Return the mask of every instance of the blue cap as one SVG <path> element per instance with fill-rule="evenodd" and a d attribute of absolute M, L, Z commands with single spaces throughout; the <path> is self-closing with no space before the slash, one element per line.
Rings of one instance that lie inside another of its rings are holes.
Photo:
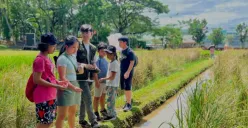
<path fill-rule="evenodd" d="M 47 34 L 43 34 L 41 37 L 41 43 L 47 43 L 45 44 L 55 45 L 57 41 L 57 40 L 53 34 L 54 33 L 45 33 Z"/>

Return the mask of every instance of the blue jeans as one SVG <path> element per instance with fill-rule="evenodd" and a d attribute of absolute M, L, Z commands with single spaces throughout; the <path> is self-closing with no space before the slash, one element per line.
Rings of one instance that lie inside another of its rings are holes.
<path fill-rule="evenodd" d="M 81 95 L 81 99 L 80 110 L 79 122 L 85 120 L 86 110 L 87 112 L 89 121 L 91 122 L 89 123 L 94 123 L 92 122 L 96 121 L 96 119 L 95 115 L 93 111 L 92 103 L 92 99 L 91 96 L 89 83 L 85 81 L 79 81 L 79 83 L 80 87 L 83 91 Z"/>

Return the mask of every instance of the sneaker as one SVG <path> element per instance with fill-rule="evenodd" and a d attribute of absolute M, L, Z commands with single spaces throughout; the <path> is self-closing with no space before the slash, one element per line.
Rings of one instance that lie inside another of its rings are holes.
<path fill-rule="evenodd" d="M 132 108 L 131 104 L 126 103 L 128 104 L 126 106 L 123 110 L 125 111 L 123 112 L 126 112 L 132 109 Z"/>
<path fill-rule="evenodd" d="M 98 112 L 93 113 L 95 114 L 97 121 L 101 121 L 101 118 Z"/>
<path fill-rule="evenodd" d="M 115 120 L 117 118 L 115 116 L 111 117 L 113 116 L 106 116 L 108 117 L 104 118 L 104 121 L 108 121 Z"/>
<path fill-rule="evenodd" d="M 103 111 L 100 111 L 101 114 L 104 118 L 108 116 L 107 111 L 105 108 Z"/>
<path fill-rule="evenodd" d="M 125 106 L 124 104 L 123 109 L 127 106 L 127 103 L 125 103 Z"/>
<path fill-rule="evenodd" d="M 94 128 L 100 128 L 100 127 L 97 121 L 93 121 L 95 122 L 91 123 L 91 127 Z"/>
<path fill-rule="evenodd" d="M 87 121 L 83 120 L 84 121 L 80 121 L 79 123 L 82 128 L 90 128 L 91 127 L 89 123 Z"/>

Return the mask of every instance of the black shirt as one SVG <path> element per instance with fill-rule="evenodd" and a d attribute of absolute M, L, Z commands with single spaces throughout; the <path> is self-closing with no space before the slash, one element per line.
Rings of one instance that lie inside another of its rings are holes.
<path fill-rule="evenodd" d="M 130 48 L 126 48 L 128 49 L 122 50 L 120 58 L 120 63 L 121 61 L 120 65 L 121 73 L 125 73 L 128 69 L 130 64 L 130 61 L 134 61 L 135 59 L 135 57 L 133 52 Z"/>

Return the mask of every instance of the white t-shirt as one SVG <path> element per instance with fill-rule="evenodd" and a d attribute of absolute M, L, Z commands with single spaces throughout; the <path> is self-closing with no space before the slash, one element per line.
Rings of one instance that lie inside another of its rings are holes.
<path fill-rule="evenodd" d="M 84 44 L 85 47 L 87 52 L 87 60 L 89 61 L 90 59 L 90 44 Z M 97 58 L 95 54 L 94 58 L 93 62 L 94 60 L 93 64 L 96 63 Z M 89 64 L 90 62 L 87 63 Z"/>
<path fill-rule="evenodd" d="M 119 86 L 120 76 L 120 66 L 117 60 L 113 60 L 115 61 L 109 63 L 109 68 L 107 69 L 109 69 L 107 74 L 108 74 L 109 77 L 111 72 L 116 72 L 115 78 L 112 80 L 107 80 L 107 86 L 118 87 Z"/>
<path fill-rule="evenodd" d="M 85 47 L 87 52 L 87 59 L 89 61 L 90 59 L 89 58 L 90 58 L 89 55 L 90 54 L 90 47 L 89 46 L 90 46 L 89 44 L 84 44 Z M 89 62 L 88 62 L 89 63 Z"/>

